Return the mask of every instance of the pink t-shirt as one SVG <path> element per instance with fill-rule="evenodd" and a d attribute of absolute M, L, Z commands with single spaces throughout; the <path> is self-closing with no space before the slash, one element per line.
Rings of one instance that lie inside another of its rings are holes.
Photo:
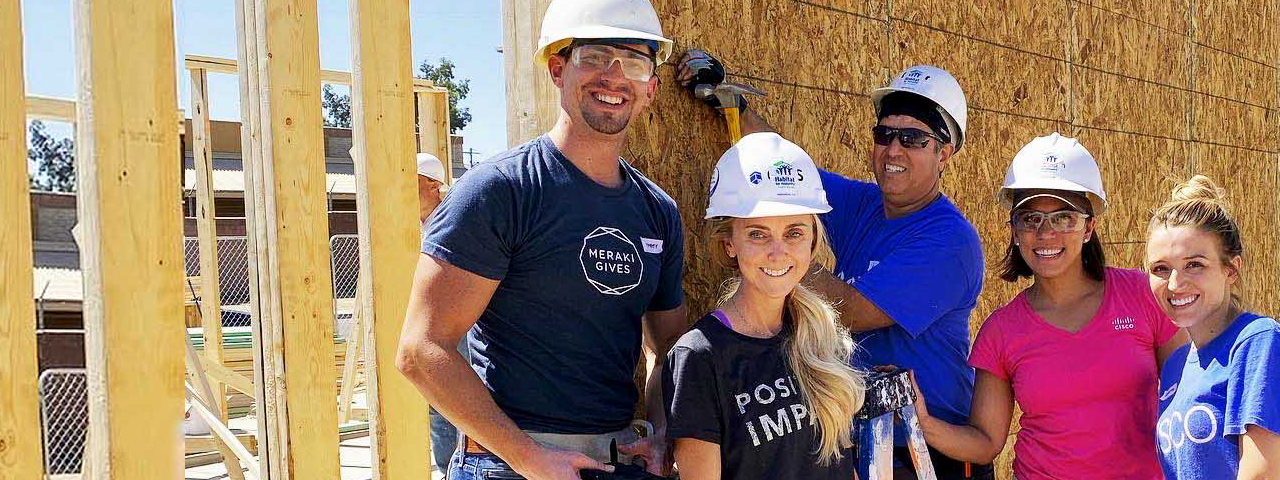
<path fill-rule="evenodd" d="M 969 358 L 969 364 L 1011 382 L 1014 398 L 1023 410 L 1015 448 L 1014 473 L 1019 480 L 1056 479 L 1133 479 L 1152 480 L 1162 478 L 1154 444 L 1157 413 L 1158 368 L 1155 350 L 1169 340 L 1178 330 L 1154 301 L 1144 271 L 1107 268 L 1102 304 L 1090 323 L 1074 334 L 1049 324 L 1032 310 L 1025 291 L 989 316 L 980 329 Z"/>

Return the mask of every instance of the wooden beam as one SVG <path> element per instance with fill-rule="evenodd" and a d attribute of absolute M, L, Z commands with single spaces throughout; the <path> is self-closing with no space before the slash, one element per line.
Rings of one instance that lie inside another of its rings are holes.
<path fill-rule="evenodd" d="M 89 423 L 85 460 L 86 478 L 111 480 L 177 478 L 182 474 L 182 444 L 178 432 L 183 417 L 182 394 L 183 371 L 182 340 L 187 332 L 177 320 L 183 315 L 182 226 L 177 207 L 181 199 L 180 164 L 171 157 L 180 147 L 173 126 L 177 121 L 174 32 L 172 3 L 143 0 L 78 0 L 75 4 L 77 78 L 79 82 L 77 143 L 78 213 L 83 232 L 80 257 L 84 276 Z"/>
<path fill-rule="evenodd" d="M 354 324 L 345 341 L 346 350 L 343 359 L 343 370 L 340 383 L 339 406 L 339 424 L 345 424 L 350 418 L 352 396 L 357 378 L 357 368 L 362 351 L 362 347 L 368 335 L 365 319 L 363 304 L 363 291 L 358 287 L 353 308 Z"/>
<path fill-rule="evenodd" d="M 6 219 L 5 241 L 0 242 L 0 360 L 4 366 L 0 370 L 0 440 L 0 480 L 40 478 L 43 472 L 37 384 L 36 323 L 33 305 L 33 255 L 27 158 L 26 118 L 22 107 L 24 94 L 23 49 L 20 2 L 0 2 L 0 58 L 9 59 L 7 68 L 0 70 L 0 218 Z"/>
<path fill-rule="evenodd" d="M 188 436 L 184 437 L 184 451 L 186 455 L 190 455 L 205 452 L 217 451 L 223 444 L 221 438 L 214 435 L 207 436 Z M 255 435 L 249 434 L 235 434 L 234 436 L 245 448 L 248 453 L 253 454 L 257 448 Z M 236 457 L 232 457 L 234 462 Z"/>
<path fill-rule="evenodd" d="M 196 217 L 200 272 L 200 321 L 204 342 L 204 355 L 210 362 L 221 365 L 223 357 L 218 251 L 215 220 L 216 214 L 212 183 L 212 131 L 208 108 L 209 102 L 207 72 L 202 69 L 189 70 L 191 82 L 192 135 L 191 139 L 196 178 Z M 227 421 L 226 389 L 223 384 L 215 380 L 210 385 L 212 395 L 211 406 L 223 423 Z M 231 480 L 242 480 L 244 477 L 229 448 L 224 447 L 219 449 L 227 463 L 228 474 Z"/>
<path fill-rule="evenodd" d="M 332 367 L 333 306 L 331 269 L 329 258 L 320 90 L 317 6 L 314 0 L 258 0 L 252 16 L 255 51 L 248 54 L 259 63 L 249 74 L 257 74 L 259 96 L 245 107 L 257 106 L 260 149 L 253 164 L 255 185 L 254 204 L 263 210 L 254 225 L 256 236 L 265 243 L 255 245 L 265 256 L 256 264 L 263 367 L 274 376 L 263 383 L 267 402 L 268 439 L 275 435 L 280 449 L 268 451 L 281 469 L 271 471 L 271 478 L 285 480 L 339 478 L 337 412 L 333 396 L 337 382 Z"/>
<path fill-rule="evenodd" d="M 202 69 L 210 72 L 230 74 L 240 74 L 238 62 L 233 59 L 222 58 L 189 54 L 185 56 L 184 63 L 186 69 Z M 327 83 L 351 86 L 353 82 L 353 72 L 321 69 L 320 73 L 321 83 Z M 426 91 L 435 89 L 433 82 L 427 79 L 417 78 L 412 78 L 413 90 L 418 91 Z"/>
<path fill-rule="evenodd" d="M 258 42 L 257 5 L 255 0 L 234 0 L 238 57 L 246 60 L 238 65 L 241 114 L 241 136 L 243 165 L 248 277 L 250 285 L 251 330 L 253 334 L 253 366 L 254 398 L 259 413 L 256 417 L 259 449 L 259 478 L 276 479 L 285 471 L 282 463 L 284 431 L 276 420 L 283 417 L 278 411 L 283 405 L 280 389 L 268 389 L 269 382 L 283 382 L 282 373 L 276 368 L 284 363 L 271 347 L 280 333 L 279 308 L 272 308 L 272 302 L 279 297 L 265 294 L 271 287 L 271 282 L 261 274 L 271 265 L 266 250 L 268 241 L 266 228 L 258 228 L 267 222 L 265 197 L 257 193 L 264 190 L 262 164 L 261 123 L 262 107 L 258 66 Z M 263 321 L 265 315 L 274 315 L 271 321 Z"/>
<path fill-rule="evenodd" d="M 76 122 L 76 104 L 75 100 L 40 96 L 34 95 L 28 95 L 25 100 L 26 104 L 26 116 L 31 119 L 60 121 L 63 122 Z"/>
<path fill-rule="evenodd" d="M 197 414 L 209 427 L 213 435 L 217 437 L 222 445 L 228 446 L 238 460 L 251 472 L 259 470 L 257 461 L 244 445 L 230 429 L 218 420 L 216 415 L 197 393 L 188 382 L 185 386 L 187 396 L 192 399 L 192 405 Z M 253 476 L 255 480 L 259 477 Z"/>
<path fill-rule="evenodd" d="M 236 390 L 249 395 L 253 395 L 254 389 L 252 380 L 237 373 L 220 363 L 213 363 L 210 359 L 202 357 L 200 360 L 206 374 L 217 381 L 224 383 L 228 386 Z"/>
<path fill-rule="evenodd" d="M 432 154 L 441 160 L 445 168 L 446 184 L 451 184 L 453 177 L 451 154 L 451 144 L 449 139 L 450 121 L 450 114 L 447 90 L 417 92 L 417 117 L 419 125 L 419 151 Z"/>
<path fill-rule="evenodd" d="M 542 18 L 551 0 L 502 0 L 503 28 L 503 48 L 506 89 L 508 146 L 514 146 L 536 137 L 550 130 L 556 120 L 559 110 L 559 92 L 552 83 L 546 68 L 538 66 L 534 56 L 538 43 Z"/>
<path fill-rule="evenodd" d="M 409 4 L 403 1 L 350 0 L 354 78 L 352 108 L 357 200 L 357 215 L 360 256 L 359 286 L 364 301 L 358 305 L 370 327 L 366 359 L 370 429 L 375 438 L 370 442 L 374 479 L 430 478 L 430 439 L 428 405 L 419 392 L 396 368 L 395 360 L 418 252 L 419 231 L 414 133 L 414 114 L 412 85 L 404 80 L 412 76 Z"/>

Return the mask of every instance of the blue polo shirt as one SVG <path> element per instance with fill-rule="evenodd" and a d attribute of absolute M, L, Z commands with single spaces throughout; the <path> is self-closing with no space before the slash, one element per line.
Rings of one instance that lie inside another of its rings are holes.
<path fill-rule="evenodd" d="M 984 275 L 983 253 L 977 231 L 948 199 L 942 195 L 920 210 L 894 219 L 886 218 L 880 188 L 874 184 L 861 182 L 823 171 L 822 182 L 833 210 L 822 217 L 836 257 L 835 273 L 895 321 L 896 325 L 853 335 L 858 347 L 854 366 L 865 368 L 876 365 L 891 364 L 914 370 L 931 415 L 953 424 L 967 424 L 973 391 L 974 371 L 966 362 L 969 349 L 968 320 L 982 287 Z"/>

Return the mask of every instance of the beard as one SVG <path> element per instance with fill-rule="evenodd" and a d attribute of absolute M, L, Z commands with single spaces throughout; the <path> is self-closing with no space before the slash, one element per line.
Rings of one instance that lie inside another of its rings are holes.
<path fill-rule="evenodd" d="M 581 112 L 584 119 L 588 126 L 600 133 L 611 135 L 619 133 L 626 129 L 629 124 L 630 116 L 630 110 L 617 117 L 611 115 L 603 112 L 595 111 L 589 108 L 583 108 Z"/>

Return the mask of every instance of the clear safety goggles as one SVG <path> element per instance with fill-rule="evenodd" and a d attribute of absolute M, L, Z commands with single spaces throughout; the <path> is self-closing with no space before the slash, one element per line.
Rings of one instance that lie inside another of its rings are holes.
<path fill-rule="evenodd" d="M 630 80 L 641 82 L 646 82 L 653 76 L 656 66 L 655 60 L 650 56 L 638 50 L 619 45 L 582 44 L 572 48 L 570 58 L 574 66 L 592 72 L 607 72 L 615 62 L 619 63 L 623 75 Z"/>
<path fill-rule="evenodd" d="M 1011 222 L 1019 232 L 1037 232 L 1046 221 L 1053 230 L 1060 233 L 1071 233 L 1078 232 L 1084 229 L 1086 221 L 1091 215 L 1073 210 L 1062 210 L 1049 213 L 1032 210 L 1018 210 L 1013 213 Z"/>

